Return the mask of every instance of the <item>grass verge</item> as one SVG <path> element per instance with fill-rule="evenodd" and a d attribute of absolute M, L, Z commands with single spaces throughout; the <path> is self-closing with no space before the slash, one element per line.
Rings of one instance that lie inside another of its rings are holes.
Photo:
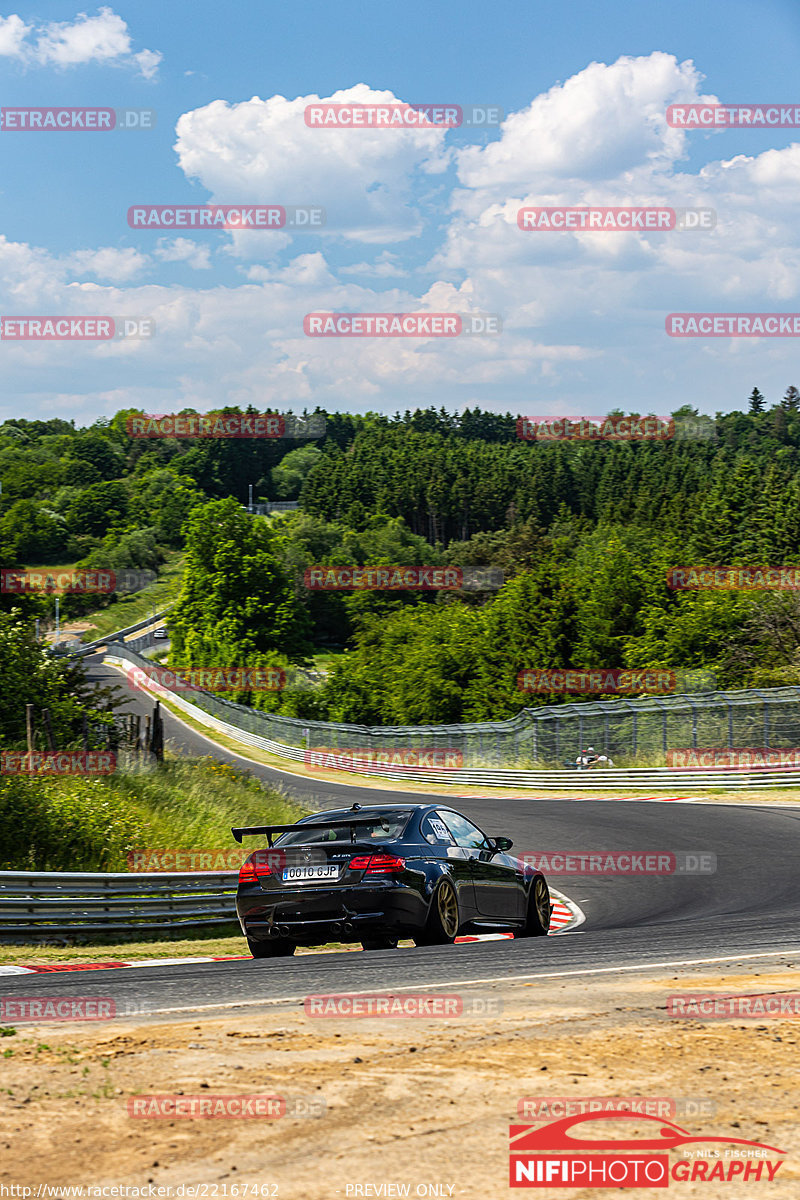
<path fill-rule="evenodd" d="M 118 597 L 107 607 L 88 613 L 85 618 L 93 623 L 93 628 L 85 633 L 83 640 L 89 642 L 118 631 L 147 618 L 154 611 L 158 611 L 174 601 L 180 589 L 184 564 L 184 553 L 177 551 L 168 552 L 166 561 L 160 571 L 158 580 L 151 586 L 131 595 Z"/>
<path fill-rule="evenodd" d="M 73 965 L 108 962 L 134 962 L 142 960 L 194 957 L 250 957 L 246 942 L 240 931 L 235 934 L 212 936 L 199 931 L 196 936 L 173 937 L 154 935 L 153 940 L 132 940 L 128 942 L 112 939 L 56 946 L 42 943 L 21 943 L 0 945 L 0 965 L 38 966 L 56 964 Z M 296 955 L 361 951 L 360 944 L 329 943 L 322 946 L 297 948 Z M 400 946 L 412 946 L 412 941 L 401 941 Z"/>
<path fill-rule="evenodd" d="M 150 849 L 238 851 L 230 831 L 233 825 L 293 822 L 303 813 L 276 788 L 265 787 L 250 773 L 210 758 L 195 760 L 166 760 L 160 766 L 143 771 L 117 772 L 108 776 L 34 778 L 9 775 L 0 778 L 0 870 L 71 871 L 128 871 L 128 855 Z"/>

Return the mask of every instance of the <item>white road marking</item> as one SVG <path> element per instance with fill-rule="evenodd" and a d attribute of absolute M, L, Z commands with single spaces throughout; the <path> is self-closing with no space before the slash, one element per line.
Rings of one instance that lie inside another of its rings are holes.
<path fill-rule="evenodd" d="M 711 958 L 678 960 L 601 968 L 592 968 L 553 972 L 543 972 L 509 976 L 498 976 L 464 980 L 456 979 L 438 983 L 417 983 L 384 989 L 386 994 L 449 987 L 469 987 L 483 984 L 514 983 L 524 980 L 579 977 L 685 966 L 692 966 L 770 958 L 778 958 L 800 953 L 800 947 L 793 950 L 734 955 Z M 296 995 L 271 999 L 267 998 L 203 1005 L 174 1007 L 150 1010 L 149 1015 L 195 1012 L 297 1003 L 303 1002 L 308 992 Z M 374 995 L 376 988 L 367 990 L 348 992 L 348 996 Z"/>

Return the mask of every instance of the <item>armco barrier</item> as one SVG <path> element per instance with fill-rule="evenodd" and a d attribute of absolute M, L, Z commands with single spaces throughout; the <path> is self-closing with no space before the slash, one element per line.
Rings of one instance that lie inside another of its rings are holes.
<path fill-rule="evenodd" d="M 363 776 L 461 786 L 492 788 L 496 787 L 553 790 L 641 789 L 652 790 L 677 790 L 720 787 L 735 789 L 783 787 L 800 784 L 800 767 L 756 768 L 746 771 L 736 767 L 680 768 L 592 768 L 585 770 L 543 770 L 466 768 L 442 770 L 431 768 L 397 768 L 370 763 L 351 773 L 357 778 Z M 215 716 L 150 678 L 140 685 L 205 727 L 231 738 L 240 743 L 292 761 L 303 763 L 306 757 L 305 748 L 288 745 L 249 731 Z M 127 674 L 138 664 L 132 660 L 106 655 L 104 662 L 119 668 Z M 228 704 L 228 708 L 234 716 L 241 706 Z"/>
<path fill-rule="evenodd" d="M 148 626 L 166 616 L 172 606 L 168 607 L 140 621 L 106 636 L 80 646 L 80 648 L 70 653 L 70 657 L 84 657 L 95 652 L 99 647 L 119 641 L 123 641 L 128 635 Z"/>
<path fill-rule="evenodd" d="M 0 876 L 0 937 L 7 941 L 16 935 L 20 940 L 42 939 L 67 933 L 150 933 L 161 925 L 172 930 L 237 923 L 234 903 L 239 872 L 114 873 L 88 873 L 1 871 Z"/>

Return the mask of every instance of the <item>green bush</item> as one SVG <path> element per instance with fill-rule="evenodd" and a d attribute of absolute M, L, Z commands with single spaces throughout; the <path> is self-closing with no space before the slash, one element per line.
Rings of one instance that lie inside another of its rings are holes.
<path fill-rule="evenodd" d="M 126 871 L 128 853 L 145 849 L 230 849 L 236 846 L 230 831 L 236 825 L 292 822 L 302 813 L 276 790 L 263 788 L 256 778 L 210 758 L 201 760 L 169 760 L 151 770 L 119 773 L 105 777 L 33 778 L 0 775 L 0 870 Z"/>

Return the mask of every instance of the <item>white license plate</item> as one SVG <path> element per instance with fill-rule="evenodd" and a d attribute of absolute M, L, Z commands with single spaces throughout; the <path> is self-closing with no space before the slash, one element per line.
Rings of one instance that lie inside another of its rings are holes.
<path fill-rule="evenodd" d="M 282 873 L 282 881 L 287 882 L 306 882 L 338 878 L 339 868 L 333 864 L 325 865 L 293 867 L 284 869 Z"/>

